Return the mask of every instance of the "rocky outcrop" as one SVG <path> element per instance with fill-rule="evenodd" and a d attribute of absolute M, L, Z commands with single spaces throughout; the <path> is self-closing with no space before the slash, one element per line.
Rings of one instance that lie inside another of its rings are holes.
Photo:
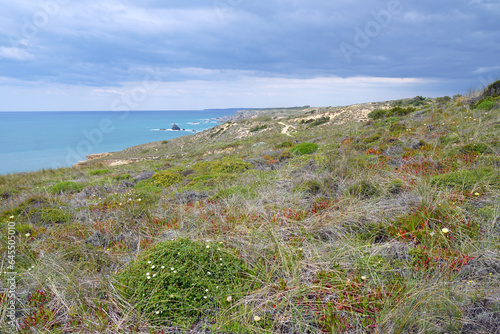
<path fill-rule="evenodd" d="M 181 129 L 174 123 L 172 127 L 172 130 L 177 131 L 181 131 Z"/>

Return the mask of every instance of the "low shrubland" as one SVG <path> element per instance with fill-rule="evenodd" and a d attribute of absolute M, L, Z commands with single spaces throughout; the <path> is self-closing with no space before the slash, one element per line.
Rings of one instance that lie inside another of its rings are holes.
<path fill-rule="evenodd" d="M 95 164 L 83 169 L 70 168 L 0 176 L 0 220 L 1 288 L 7 287 L 8 272 L 16 271 L 17 330 L 21 333 L 340 333 L 494 333 L 500 331 L 500 247 L 499 102 L 492 96 L 429 99 L 418 98 L 385 104 L 386 109 L 374 110 L 369 121 L 336 124 L 334 118 L 317 126 L 298 126 L 292 136 L 276 131 L 275 122 L 289 122 L 290 118 L 259 117 L 259 127 L 268 125 L 245 138 L 223 137 L 228 128 L 210 130 L 202 140 L 185 137 L 126 150 L 116 154 L 132 158 L 148 150 L 160 157 L 123 166 L 105 167 Z M 0 294 L 0 328 L 8 328 L 9 294 Z M 9 256 L 9 235 L 15 236 L 15 257 Z M 247 120 L 231 122 L 231 128 L 247 128 Z"/>

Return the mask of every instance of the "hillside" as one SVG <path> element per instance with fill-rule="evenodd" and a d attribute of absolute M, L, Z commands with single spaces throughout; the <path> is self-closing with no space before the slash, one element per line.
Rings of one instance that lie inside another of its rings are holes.
<path fill-rule="evenodd" d="M 497 81 L 481 92 L 469 95 L 428 99 L 421 97 L 340 107 L 304 107 L 276 109 L 245 110 L 223 124 L 194 135 L 141 145 L 93 159 L 72 168 L 0 176 L 1 290 L 9 289 L 15 276 L 16 309 L 15 316 L 19 333 L 458 333 L 494 333 L 500 331 L 500 100 Z M 12 297 L 7 291 L 0 295 L 0 328 L 11 328 L 10 308 Z"/>

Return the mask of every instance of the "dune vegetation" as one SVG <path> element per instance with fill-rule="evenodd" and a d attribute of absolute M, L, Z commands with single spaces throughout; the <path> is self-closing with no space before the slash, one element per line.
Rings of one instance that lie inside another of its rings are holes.
<path fill-rule="evenodd" d="M 415 98 L 342 107 L 271 109 L 253 111 L 199 134 L 138 146 L 71 168 L 0 176 L 0 288 L 8 289 L 9 272 L 16 271 L 16 318 L 19 333 L 498 333 L 500 329 L 500 96 L 491 93 L 500 81 L 480 92 L 441 98 Z M 6 291 L 0 295 L 0 328 L 9 328 L 8 308 L 10 297 Z M 8 233 L 15 235 L 15 258 L 9 255 Z M 119 165 L 109 163 L 123 160 L 130 163 Z"/>

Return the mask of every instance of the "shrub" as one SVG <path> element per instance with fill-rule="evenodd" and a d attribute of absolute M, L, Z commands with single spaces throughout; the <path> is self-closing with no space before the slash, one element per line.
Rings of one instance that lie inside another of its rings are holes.
<path fill-rule="evenodd" d="M 299 155 L 311 154 L 315 152 L 319 149 L 319 145 L 314 143 L 305 142 L 297 145 L 291 148 L 290 151 L 292 154 Z"/>
<path fill-rule="evenodd" d="M 482 100 L 484 101 L 479 101 L 477 105 L 476 106 L 477 109 L 484 110 L 490 110 L 495 106 L 495 102 L 494 102 L 490 100 Z"/>
<path fill-rule="evenodd" d="M 352 185 L 348 188 L 348 193 L 353 196 L 364 198 L 369 198 L 375 196 L 379 194 L 379 190 L 377 186 L 374 185 L 368 181 L 364 180 L 361 181 L 356 183 Z"/>
<path fill-rule="evenodd" d="M 95 169 L 97 170 L 92 170 L 87 173 L 91 176 L 100 175 L 108 174 L 112 171 L 108 169 Z"/>
<path fill-rule="evenodd" d="M 223 307 L 229 305 L 228 296 L 234 301 L 241 297 L 249 287 L 249 268 L 234 253 L 219 244 L 194 241 L 186 239 L 162 242 L 142 255 L 139 259 L 133 262 L 116 276 L 117 280 L 121 283 L 121 291 L 124 297 L 130 302 L 154 323 L 161 324 L 171 323 L 176 324 L 188 324 L 193 322 L 201 315 L 208 315 Z"/>
<path fill-rule="evenodd" d="M 375 135 L 372 135 L 363 139 L 363 142 L 368 143 L 368 144 L 376 141 L 380 139 L 382 137 L 378 134 L 373 134 Z"/>
<path fill-rule="evenodd" d="M 293 143 L 291 141 L 287 140 L 288 141 L 285 141 L 281 143 L 276 146 L 277 149 L 284 148 L 289 148 L 293 146 Z"/>
<path fill-rule="evenodd" d="M 313 121 L 310 125 L 311 126 L 316 126 L 326 123 L 330 121 L 330 117 L 322 117 L 320 118 L 319 118 Z"/>
<path fill-rule="evenodd" d="M 184 177 L 180 174 L 169 171 L 161 171 L 152 176 L 152 183 L 157 186 L 164 187 L 168 187 L 172 185 L 177 184 L 183 181 Z"/>
<path fill-rule="evenodd" d="M 255 132 L 268 128 L 268 125 L 264 124 L 265 125 L 261 125 L 250 128 L 250 132 Z"/>
<path fill-rule="evenodd" d="M 80 192 L 83 188 L 84 187 L 80 184 L 75 182 L 68 181 L 64 181 L 66 182 L 61 182 L 49 187 L 48 191 L 54 194 L 58 194 L 67 192 L 68 193 L 75 193 Z"/>
<path fill-rule="evenodd" d="M 379 119 L 385 117 L 386 115 L 387 110 L 377 109 L 374 110 L 368 114 L 368 117 L 374 119 Z"/>
<path fill-rule="evenodd" d="M 212 173 L 235 173 L 244 172 L 254 166 L 249 163 L 243 161 L 239 159 L 231 158 L 225 158 L 220 161 L 208 161 L 200 162 L 193 166 L 192 168 L 195 172 L 199 174 Z"/>

